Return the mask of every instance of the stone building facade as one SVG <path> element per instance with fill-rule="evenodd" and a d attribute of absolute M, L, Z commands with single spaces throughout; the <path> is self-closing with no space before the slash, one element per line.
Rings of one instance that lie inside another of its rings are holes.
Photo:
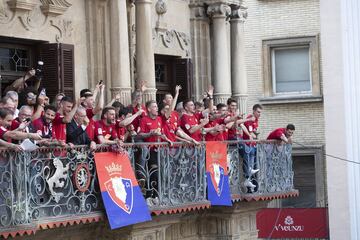
<path fill-rule="evenodd" d="M 144 100 L 153 99 L 168 91 L 173 91 L 174 84 L 183 84 L 184 96 L 199 100 L 209 84 L 213 84 L 215 88 L 215 102 L 225 102 L 230 95 L 237 99 L 242 113 L 250 113 L 252 104 L 261 103 L 265 107 L 260 122 L 261 138 L 265 138 L 271 130 L 293 122 L 296 126 L 295 141 L 302 145 L 294 145 L 294 152 L 299 170 L 308 169 L 311 175 L 300 175 L 299 179 L 311 202 L 308 207 L 326 206 L 323 147 L 325 143 L 323 102 L 321 73 L 320 26 L 319 0 L 307 0 L 300 1 L 282 0 L 141 0 L 0 0 L 0 48 L 25 50 L 28 59 L 24 67 L 35 65 L 42 56 L 42 44 L 56 43 L 73 45 L 73 82 L 66 82 L 66 74 L 60 74 L 60 90 L 72 92 L 76 96 L 80 90 L 87 87 L 92 88 L 101 78 L 106 84 L 108 101 L 116 93 L 121 92 L 121 101 L 127 105 L 130 101 L 130 93 L 140 81 L 145 81 L 148 87 Z M 255 218 L 256 210 L 266 205 L 262 203 L 242 203 L 230 213 L 214 211 L 203 213 L 193 213 L 155 218 L 155 222 L 124 230 L 135 232 L 126 239 L 179 239 L 179 235 L 184 239 L 256 239 Z M 278 94 L 274 90 L 273 59 L 274 49 L 289 49 L 303 47 L 309 55 L 310 91 Z M 83 234 L 70 238 L 69 233 L 78 231 L 103 233 L 111 239 L 119 233 L 107 233 L 103 224 L 69 227 L 62 239 L 82 239 Z M 23 75 L 23 71 L 0 69 L 4 81 Z M 57 229 L 37 233 L 36 239 L 46 238 L 63 230 Z M 206 234 L 216 222 L 224 228 L 210 236 Z M 281 200 L 275 200 L 269 206 L 284 206 Z M 176 233 L 191 230 L 190 226 L 196 228 L 193 233 L 187 233 L 183 236 Z M 208 214 L 215 216 L 204 220 L 200 219 Z M 307 177 L 311 180 L 303 184 L 302 180 Z M 304 169 L 301 161 L 308 161 Z"/>

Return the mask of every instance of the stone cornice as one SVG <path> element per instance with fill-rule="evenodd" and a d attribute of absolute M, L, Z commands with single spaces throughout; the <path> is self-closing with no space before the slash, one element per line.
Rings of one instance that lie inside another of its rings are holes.
<path fill-rule="evenodd" d="M 228 17 L 231 13 L 231 9 L 229 5 L 221 3 L 217 3 L 209 5 L 207 9 L 207 13 L 210 17 L 215 18 L 224 18 Z"/>

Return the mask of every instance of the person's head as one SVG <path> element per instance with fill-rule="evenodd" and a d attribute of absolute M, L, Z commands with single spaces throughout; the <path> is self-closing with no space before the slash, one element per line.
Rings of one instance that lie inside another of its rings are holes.
<path fill-rule="evenodd" d="M 262 110 L 262 106 L 260 104 L 256 104 L 254 105 L 253 106 L 253 114 L 256 119 L 260 118 L 260 117 Z"/>
<path fill-rule="evenodd" d="M 166 104 L 163 102 L 164 103 L 160 103 L 158 106 L 158 111 L 159 111 L 161 115 L 165 115 L 165 114 L 168 110 L 169 112 L 170 106 Z"/>
<path fill-rule="evenodd" d="M 132 91 L 131 97 L 133 106 L 134 105 L 138 105 L 142 103 L 142 92 L 137 90 L 133 92 Z"/>
<path fill-rule="evenodd" d="M 295 130 L 295 126 L 292 124 L 288 124 L 286 127 L 285 136 L 288 138 L 292 136 Z"/>
<path fill-rule="evenodd" d="M 80 97 L 85 97 L 85 94 L 89 93 L 92 94 L 92 91 L 90 89 L 84 88 L 86 89 L 82 89 L 80 92 Z"/>
<path fill-rule="evenodd" d="M 230 112 L 235 113 L 237 109 L 237 101 L 234 99 L 233 98 L 229 98 L 227 101 L 228 109 Z"/>
<path fill-rule="evenodd" d="M 121 102 L 117 101 L 115 101 L 112 105 L 113 108 L 114 106 L 115 110 L 115 111 L 117 115 L 118 118 L 119 115 L 117 114 L 121 111 L 120 110 L 124 108 L 124 106 Z"/>
<path fill-rule="evenodd" d="M 58 110 L 60 107 L 60 103 L 62 99 L 65 95 L 64 93 L 58 93 L 55 97 L 54 101 L 54 105 Z"/>
<path fill-rule="evenodd" d="M 46 123 L 48 123 L 48 124 L 52 122 L 55 118 L 57 110 L 55 106 L 50 105 L 46 105 L 44 108 L 44 116 L 43 116 Z"/>
<path fill-rule="evenodd" d="M 178 102 L 175 109 L 180 115 L 181 116 L 184 112 L 185 111 L 183 106 L 183 102 L 179 102 L 179 104 Z"/>
<path fill-rule="evenodd" d="M 132 112 L 133 112 L 132 108 L 128 107 L 124 107 L 120 109 L 118 115 L 119 113 L 119 118 L 122 119 L 126 119 L 124 118 L 130 117 L 132 116 Z"/>
<path fill-rule="evenodd" d="M 83 123 L 85 118 L 87 117 L 86 113 L 86 109 L 84 107 L 80 106 L 81 107 L 78 107 L 74 116 L 74 120 L 79 124 L 82 124 Z"/>
<path fill-rule="evenodd" d="M 171 105 L 173 100 L 173 96 L 169 93 L 166 93 L 164 97 L 163 102 L 165 105 L 169 105 L 170 106 Z"/>
<path fill-rule="evenodd" d="M 30 107 L 26 105 L 22 106 L 19 110 L 19 115 L 18 113 L 19 121 L 22 122 L 27 119 L 32 117 L 33 113 L 33 109 Z"/>
<path fill-rule="evenodd" d="M 108 125 L 110 125 L 115 123 L 115 117 L 116 115 L 114 107 L 105 107 L 102 112 L 101 117 L 101 118 L 106 121 L 104 122 Z"/>
<path fill-rule="evenodd" d="M 82 96 L 84 97 L 83 106 L 86 108 L 94 108 L 95 105 L 95 101 L 92 93 L 86 93 Z"/>
<path fill-rule="evenodd" d="M 73 102 L 72 98 L 68 97 L 69 96 L 64 96 L 61 101 L 60 104 L 60 108 L 62 111 L 64 115 L 66 115 L 70 113 L 73 107 Z"/>
<path fill-rule="evenodd" d="M 227 111 L 227 106 L 225 104 L 221 103 L 220 103 L 216 105 L 217 112 L 222 115 L 226 115 Z"/>
<path fill-rule="evenodd" d="M 188 113 L 195 113 L 195 107 L 194 102 L 190 99 L 186 99 L 188 100 L 183 101 L 183 106 L 184 110 Z"/>
<path fill-rule="evenodd" d="M 17 92 L 13 91 L 8 91 L 6 94 L 7 97 L 11 98 L 13 102 L 14 102 L 16 106 L 15 105 L 16 109 L 18 107 L 19 97 Z"/>
<path fill-rule="evenodd" d="M 11 125 L 13 118 L 13 114 L 10 110 L 2 108 L 1 110 L 0 108 L 0 126 L 7 128 L 9 128 Z"/>
<path fill-rule="evenodd" d="M 26 104 L 30 106 L 35 106 L 36 104 L 37 94 L 35 92 L 31 91 L 30 91 L 26 93 Z"/>
<path fill-rule="evenodd" d="M 149 116 L 152 117 L 157 116 L 158 114 L 158 107 L 156 101 L 152 100 L 148 101 L 147 101 L 145 105 L 146 108 Z"/>
<path fill-rule="evenodd" d="M 195 111 L 200 112 L 204 111 L 204 104 L 198 101 L 197 101 L 194 103 L 195 107 Z"/>
<path fill-rule="evenodd" d="M 6 96 L 4 97 L 3 97 L 1 102 L 2 108 L 6 109 L 14 113 L 16 109 L 16 105 L 14 101 L 10 98 L 11 97 Z"/>

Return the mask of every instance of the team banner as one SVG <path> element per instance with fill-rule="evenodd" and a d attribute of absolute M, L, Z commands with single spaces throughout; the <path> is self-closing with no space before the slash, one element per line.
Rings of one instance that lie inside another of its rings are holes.
<path fill-rule="evenodd" d="M 95 153 L 95 160 L 101 193 L 104 204 L 111 229 L 113 229 L 128 225 L 151 220 L 151 218 L 149 210 L 133 172 L 128 155 L 124 153 L 123 154 L 108 152 L 104 152 L 100 153 Z"/>
<path fill-rule="evenodd" d="M 207 185 L 208 199 L 212 205 L 221 205 L 232 206 L 227 167 L 227 144 L 220 142 L 210 141 L 206 143 L 206 165 Z"/>
<path fill-rule="evenodd" d="M 277 238 L 328 238 L 328 233 L 327 208 L 283 208 L 285 209 L 277 208 L 269 208 L 258 211 L 256 218 L 256 223 L 258 231 L 258 238 L 264 238 L 268 239 Z"/>

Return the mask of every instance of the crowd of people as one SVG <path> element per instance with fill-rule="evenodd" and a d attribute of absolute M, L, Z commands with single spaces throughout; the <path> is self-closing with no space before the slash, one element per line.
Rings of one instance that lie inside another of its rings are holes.
<path fill-rule="evenodd" d="M 259 119 L 263 108 L 260 104 L 256 104 L 252 107 L 253 112 L 248 115 L 240 114 L 236 100 L 230 97 L 226 103 L 220 103 L 214 105 L 213 96 L 214 90 L 211 85 L 206 93 L 202 102 L 195 102 L 190 99 L 177 103 L 181 86 L 176 86 L 174 96 L 168 92 L 158 105 L 155 100 L 147 101 L 144 106 L 142 96 L 147 87 L 143 83 L 131 94 L 131 103 L 128 107 L 119 102 L 120 95 L 116 95 L 112 101 L 105 106 L 104 97 L 105 85 L 100 81 L 94 90 L 84 89 L 80 91 L 80 98 L 76 100 L 62 93 L 57 94 L 51 104 L 44 88 L 39 91 L 39 85 L 31 87 L 25 85 L 28 78 L 24 77 L 6 91 L 0 102 L 0 145 L 9 149 L 21 150 L 20 142 L 28 138 L 40 146 L 59 146 L 88 145 L 92 150 L 96 149 L 97 144 L 116 144 L 120 145 L 125 142 L 167 142 L 171 144 L 179 141 L 197 145 L 202 141 L 248 140 L 244 145 L 244 173 L 246 178 L 245 186 L 252 188 L 256 186 L 249 180 L 258 170 L 255 163 L 256 145 L 255 141 L 258 136 Z M 295 125 L 289 124 L 284 128 L 278 128 L 269 134 L 268 139 L 276 139 L 286 143 L 291 143 L 291 137 L 295 129 Z"/>

